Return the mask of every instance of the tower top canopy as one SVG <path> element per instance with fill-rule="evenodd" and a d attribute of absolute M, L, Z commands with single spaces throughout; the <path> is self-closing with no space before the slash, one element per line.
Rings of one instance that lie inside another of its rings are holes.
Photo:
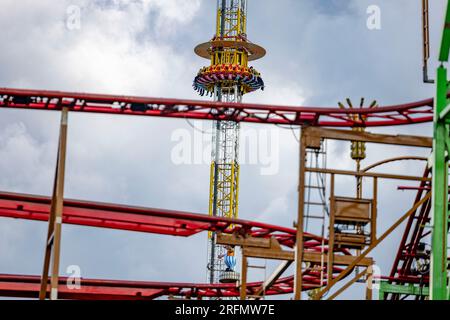
<path fill-rule="evenodd" d="M 263 58 L 266 54 L 266 50 L 262 47 L 258 45 L 249 42 L 243 41 L 231 40 L 214 40 L 207 42 L 203 43 L 197 46 L 194 50 L 197 55 L 203 58 L 210 60 L 216 49 L 221 48 L 239 49 L 247 51 L 248 56 L 248 61 L 254 61 Z"/>
<path fill-rule="evenodd" d="M 201 57 L 210 60 L 210 66 L 201 68 L 194 80 L 193 87 L 200 95 L 209 94 L 212 96 L 216 92 L 233 92 L 240 96 L 260 89 L 264 91 L 264 83 L 259 72 L 248 64 L 251 61 L 258 60 L 266 55 L 266 50 L 260 46 L 250 42 L 247 37 L 247 0 L 217 0 L 217 10 L 216 31 L 212 39 L 208 42 L 202 43 L 195 48 L 195 53 Z"/>

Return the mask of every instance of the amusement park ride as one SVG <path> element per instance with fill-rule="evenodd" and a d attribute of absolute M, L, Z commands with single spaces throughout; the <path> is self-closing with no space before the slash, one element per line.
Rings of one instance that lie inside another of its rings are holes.
<path fill-rule="evenodd" d="M 261 75 L 247 63 L 263 57 L 266 50 L 248 41 L 246 28 L 247 0 L 218 0 L 217 29 L 214 39 L 194 49 L 197 54 L 212 61 L 210 66 L 201 69 L 194 81 L 194 87 L 200 94 L 215 97 L 213 102 L 0 88 L 0 109 L 17 109 L 61 112 L 60 134 L 53 193 L 52 197 L 0 192 L 0 217 L 48 222 L 48 233 L 45 245 L 45 256 L 42 276 L 0 274 L 0 296 L 34 298 L 99 300 L 106 299 L 150 299 L 173 297 L 189 299 L 219 298 L 261 299 L 265 296 L 292 295 L 295 300 L 303 299 L 302 292 L 308 292 L 311 299 L 334 299 L 358 280 L 371 284 L 374 280 L 373 259 L 368 255 L 404 222 L 406 226 L 390 275 L 381 277 L 379 299 L 420 299 L 450 300 L 448 246 L 448 174 L 450 147 L 449 131 L 450 117 L 447 70 L 444 65 L 448 62 L 450 47 L 450 3 L 447 7 L 436 81 L 436 98 L 391 106 L 378 106 L 376 102 L 365 108 L 362 100 L 359 108 L 322 108 L 248 104 L 242 103 L 242 95 L 265 87 Z M 64 184 L 69 113 L 91 113 L 132 116 L 207 120 L 212 121 L 214 130 L 214 149 L 211 167 L 210 210 L 209 215 L 158 209 L 64 199 Z M 208 283 L 204 284 L 82 279 L 80 288 L 75 290 L 66 288 L 66 279 L 59 276 L 59 260 L 61 248 L 61 227 L 63 223 L 100 228 L 106 228 L 171 236 L 188 237 L 203 232 L 208 232 Z M 239 123 L 253 123 L 297 126 L 301 128 L 298 198 L 298 213 L 294 229 L 238 219 L 239 164 L 238 153 Z M 378 231 L 378 192 L 380 183 L 386 180 L 417 182 L 415 187 L 398 187 L 418 192 L 410 208 L 386 231 Z M 325 154 L 324 143 L 329 140 L 349 141 L 352 145 L 352 157 L 357 163 L 356 170 L 340 170 L 313 165 L 307 154 Z M 384 160 L 362 169 L 360 163 L 365 158 L 366 143 L 429 149 L 432 156 L 428 158 L 405 156 Z M 374 127 L 416 124 L 434 122 L 434 137 L 376 134 L 366 131 Z M 311 234 L 305 222 L 311 217 L 306 209 L 312 202 L 306 190 L 320 190 L 324 209 L 322 235 Z M 249 258 L 280 260 L 280 266 L 263 282 L 247 283 Z M 425 169 L 422 177 L 371 171 L 390 162 L 407 160 L 424 161 Z M 356 181 L 356 194 L 352 197 L 342 197 L 336 187 L 336 179 L 341 176 L 354 177 Z M 429 58 L 428 23 L 428 0 L 422 0 L 424 16 L 424 81 L 429 82 L 426 66 Z M 241 273 L 235 272 L 233 254 L 238 246 L 241 250 Z M 320 186 L 312 186 L 306 177 L 311 174 L 326 178 Z M 372 286 L 367 285 L 366 298 L 373 299 Z M 282 276 L 292 265 L 295 271 L 293 276 Z M 370 191 L 370 196 L 362 192 L 363 186 Z"/>
<path fill-rule="evenodd" d="M 228 0 L 218 0 L 216 31 L 213 39 L 196 47 L 195 51 L 199 56 L 210 60 L 210 66 L 202 68 L 194 80 L 194 87 L 202 96 L 206 93 L 214 97 L 214 101 L 220 102 L 241 103 L 243 95 L 264 88 L 264 83 L 259 73 L 252 67 L 248 67 L 248 62 L 262 58 L 266 52 L 263 48 L 248 41 L 247 36 L 247 0 L 232 1 Z M 239 176 L 239 121 L 213 121 L 214 134 L 212 143 L 213 149 L 212 156 L 209 207 L 209 215 L 216 217 L 226 217 L 235 220 L 238 216 Z M 217 244 L 217 234 L 210 231 L 208 249 L 208 265 L 209 275 L 208 279 L 211 284 L 219 282 L 229 282 L 234 283 L 239 280 L 239 274 L 234 271 L 234 251 L 231 247 L 225 254 L 225 247 Z M 226 270 L 224 266 L 226 261 L 231 262 Z M 224 112 L 230 114 L 231 110 Z"/>

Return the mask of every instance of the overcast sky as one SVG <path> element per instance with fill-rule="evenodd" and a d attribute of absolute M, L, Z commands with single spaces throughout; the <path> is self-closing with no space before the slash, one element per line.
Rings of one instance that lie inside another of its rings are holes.
<path fill-rule="evenodd" d="M 210 0 L 39 0 L 1 0 L 0 5 L 0 43 L 0 87 L 7 87 L 200 99 L 192 89 L 192 81 L 199 68 L 209 63 L 193 54 L 194 46 L 210 39 L 214 33 L 216 1 Z M 402 0 L 249 0 L 248 35 L 250 40 L 265 47 L 269 53 L 263 60 L 255 62 L 255 66 L 262 74 L 267 86 L 265 90 L 243 97 L 248 102 L 333 107 L 346 98 L 376 100 L 382 105 L 414 101 L 434 96 L 434 86 L 422 84 L 421 14 L 420 1 Z M 115 117 L 73 113 L 70 117 L 69 140 L 65 197 L 207 213 L 210 164 L 176 165 L 171 156 L 176 143 L 172 138 L 175 132 L 189 132 L 193 137 L 195 130 L 185 120 Z M 161 281 L 202 282 L 206 281 L 206 234 L 187 239 L 69 226 L 64 226 L 61 273 L 70 265 L 80 265 L 83 277 L 94 278 Z M 56 154 L 59 114 L 48 112 L 0 110 L 0 190 L 47 195 L 51 194 Z M 241 171 L 240 217 L 291 227 L 296 215 L 298 164 L 298 133 L 276 127 L 242 124 L 243 132 L 274 135 L 279 142 L 273 155 L 279 169 L 274 175 L 261 175 L 264 164 L 243 164 Z M 41 274 L 47 224 L 43 223 L 0 219 L 0 273 Z M 394 191 L 401 182 L 384 182 L 380 191 L 379 213 L 380 231 L 384 230 L 413 205 L 414 193 Z M 385 274 L 389 273 L 402 230 L 398 230 L 373 256 Z M 385 147 L 370 145 L 365 165 L 396 155 L 410 154 L 428 156 L 428 151 Z M 431 2 L 431 28 L 432 60 L 436 57 L 443 16 L 444 0 Z M 353 168 L 348 144 L 331 143 L 328 163 L 331 168 Z M 371 130 L 376 132 L 432 135 L 430 124 Z M 381 30 L 368 30 L 366 23 L 370 4 L 381 8 Z M 419 175 L 424 171 L 421 163 L 387 165 L 384 170 Z M 352 179 L 338 179 L 339 195 L 351 195 L 355 186 Z M 68 14 L 75 7 L 81 10 L 80 28 L 71 28 Z M 344 298 L 363 298 L 361 288 L 350 291 Z M 212 125 L 196 121 L 193 126 L 206 130 Z M 254 272 L 250 279 L 262 280 L 263 274 Z M 200 138 L 210 142 L 210 134 L 200 134 Z M 435 65 L 430 66 L 432 78 Z"/>

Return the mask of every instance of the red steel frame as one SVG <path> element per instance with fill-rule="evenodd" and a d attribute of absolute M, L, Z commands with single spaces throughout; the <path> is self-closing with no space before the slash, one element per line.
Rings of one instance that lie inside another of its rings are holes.
<path fill-rule="evenodd" d="M 357 109 L 276 106 L 272 105 L 236 104 L 187 100 L 74 93 L 51 91 L 0 88 L 0 109 L 15 109 L 59 111 L 66 107 L 72 112 L 81 112 L 120 115 L 128 115 L 207 120 L 231 120 L 241 122 L 299 126 L 306 125 L 337 127 L 368 127 L 401 125 L 430 122 L 433 120 L 433 99 L 372 109 L 365 108 Z M 256 237 L 274 237 L 283 245 L 291 248 L 295 245 L 296 230 L 243 220 L 232 220 L 183 212 L 71 200 L 64 200 L 63 223 L 86 226 L 107 228 L 167 235 L 188 237 L 203 231 L 221 231 L 226 233 L 239 232 Z M 67 279 L 60 277 L 59 284 L 60 299 L 152 299 L 169 295 L 188 297 L 239 297 L 239 289 L 234 285 L 221 284 L 215 285 L 121 281 L 111 280 L 93 280 L 83 279 L 81 290 L 69 290 L 64 284 Z M 4 217 L 43 221 L 48 221 L 51 199 L 45 197 L 6 193 L 0 193 L 0 216 Z M 38 297 L 40 277 L 32 276 L 0 275 L 0 296 Z M 404 260 L 402 253 L 412 222 L 409 222 L 390 280 L 415 283 L 419 280 L 402 271 L 396 274 L 398 264 Z M 273 286 L 266 290 L 267 295 L 287 294 L 293 292 L 293 276 L 277 280 Z M 303 289 L 307 290 L 316 287 L 320 282 L 320 273 L 311 269 L 304 272 Z M 320 251 L 321 239 L 315 235 L 305 234 L 305 250 Z M 256 294 L 263 283 L 251 283 L 247 285 L 248 295 Z M 406 270 L 411 263 L 405 262 L 402 268 Z M 340 268 L 335 267 L 334 272 L 341 272 Z M 349 254 L 345 250 L 341 254 Z M 416 235 L 415 239 L 422 237 Z"/>
<path fill-rule="evenodd" d="M 274 237 L 284 246 L 292 248 L 295 243 L 296 230 L 257 222 L 214 217 L 193 213 L 92 202 L 72 200 L 64 200 L 63 222 L 67 224 L 151 233 L 156 234 L 187 237 L 206 231 L 220 231 L 224 233 L 236 233 L 244 234 L 257 238 L 267 238 Z M 163 296 L 172 295 L 187 297 L 239 297 L 239 289 L 234 284 L 228 285 L 219 285 L 121 281 L 113 280 L 81 280 L 81 289 L 71 290 L 64 285 L 68 278 L 61 278 L 59 288 L 60 298 L 67 299 L 152 299 Z M 51 203 L 51 198 L 39 196 L 10 193 L 0 193 L 0 216 L 4 217 L 40 221 L 48 221 Z M 21 276 L 4 274 L 0 276 L 0 296 L 27 297 L 37 297 L 40 280 L 40 276 Z M 266 290 L 266 295 L 275 295 L 293 293 L 293 275 L 279 280 L 271 287 Z M 306 251 L 321 252 L 322 238 L 310 234 L 304 234 L 304 246 Z M 308 290 L 320 284 L 320 273 L 311 268 L 304 273 L 304 290 Z M 263 283 L 249 283 L 247 289 L 249 295 L 255 294 L 261 287 Z M 338 273 L 342 270 L 336 267 L 333 273 Z M 340 254 L 348 254 L 347 250 L 341 250 Z"/>
<path fill-rule="evenodd" d="M 373 108 L 350 109 L 307 107 L 297 107 L 251 104 L 242 104 L 172 99 L 120 96 L 49 91 L 0 88 L 0 108 L 10 108 L 42 110 L 61 110 L 63 106 L 68 106 L 71 112 L 84 112 L 123 115 L 130 115 L 207 120 L 231 120 L 240 122 L 261 123 L 284 125 L 307 125 L 337 127 L 367 127 L 400 125 L 429 122 L 433 121 L 433 99 L 429 99 L 405 104 Z M 231 113 L 224 111 L 235 110 Z"/>
<path fill-rule="evenodd" d="M 429 223 L 431 218 L 431 199 L 423 204 L 408 220 L 393 264 L 391 272 L 389 277 L 383 277 L 391 283 L 403 285 L 413 283 L 429 287 L 429 272 L 419 276 L 412 269 L 414 260 L 417 255 L 418 246 L 425 238 L 431 234 L 431 229 L 427 230 L 424 226 Z M 419 201 L 431 187 L 431 182 L 423 181 L 418 188 L 400 188 L 406 190 L 417 190 L 417 194 L 415 200 L 415 204 Z M 395 300 L 401 298 L 396 294 L 389 294 L 384 298 Z M 425 168 L 424 177 L 429 177 L 431 174 L 431 169 Z M 424 299 L 424 296 L 418 296 L 417 299 Z"/>
<path fill-rule="evenodd" d="M 66 284 L 69 279 L 64 277 L 60 277 L 58 290 L 60 299 L 87 300 L 151 300 L 165 296 L 172 296 L 190 298 L 220 298 L 239 297 L 239 288 L 234 284 L 214 284 L 174 283 L 132 281 L 110 280 L 104 280 L 82 279 L 80 285 L 80 289 L 69 289 Z M 0 295 L 4 297 L 31 298 L 37 298 L 39 294 L 39 290 L 41 278 L 38 276 L 14 275 L 2 274 L 0 277 Z M 270 296 L 289 294 L 293 293 L 293 286 L 294 276 L 279 279 L 271 287 L 266 290 L 265 295 Z M 304 290 L 314 288 L 320 285 L 320 275 L 311 271 L 304 274 L 305 286 Z M 261 282 L 247 283 L 247 290 L 248 294 L 256 294 L 263 284 Z"/>
<path fill-rule="evenodd" d="M 411 283 L 413 279 L 418 278 L 411 273 L 411 268 L 418 246 L 422 239 L 431 233 L 431 231 L 425 232 L 424 226 L 430 219 L 431 200 L 429 200 L 409 218 L 405 228 L 395 260 L 390 275 L 390 282 L 394 282 L 398 284 Z M 426 181 L 421 182 L 421 183 L 415 199 L 415 204 L 423 197 L 426 192 L 426 188 L 430 187 L 430 183 Z M 424 177 L 428 177 L 430 174 L 430 169 L 427 168 L 424 173 Z"/>

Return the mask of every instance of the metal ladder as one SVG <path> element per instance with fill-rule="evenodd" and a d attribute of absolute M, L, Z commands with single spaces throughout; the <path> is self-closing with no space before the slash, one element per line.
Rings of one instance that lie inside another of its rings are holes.
<path fill-rule="evenodd" d="M 304 231 L 316 234 L 320 233 L 322 238 L 321 251 L 321 286 L 324 282 L 326 254 L 325 249 L 325 226 L 326 218 L 329 214 L 329 210 L 326 198 L 326 174 L 311 172 L 306 172 L 305 177 L 305 184 L 304 223 L 305 229 Z M 322 141 L 321 148 L 319 149 L 306 149 L 306 163 L 307 167 L 317 169 L 325 169 L 327 165 L 327 146 L 326 141 Z M 309 222 L 313 221 L 320 221 L 320 230 Z"/>

